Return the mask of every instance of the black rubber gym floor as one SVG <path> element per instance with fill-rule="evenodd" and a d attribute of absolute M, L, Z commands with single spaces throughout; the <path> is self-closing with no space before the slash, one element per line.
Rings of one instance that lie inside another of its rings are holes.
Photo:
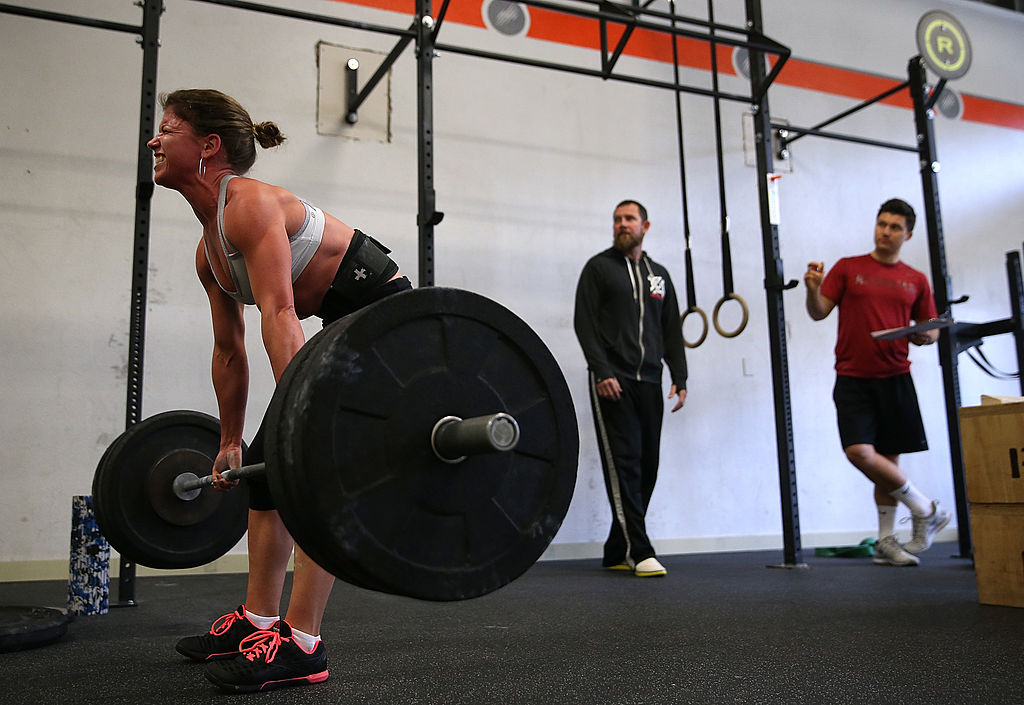
<path fill-rule="evenodd" d="M 77 618 L 60 641 L 38 648 L 1 654 L 0 703 L 202 703 L 247 698 L 259 703 L 448 704 L 569 704 L 740 703 L 991 704 L 1024 703 L 1024 609 L 979 605 L 971 561 L 953 557 L 956 545 L 936 544 L 916 568 L 881 568 L 868 559 L 818 558 L 805 549 L 806 570 L 767 568 L 782 561 L 781 551 L 663 556 L 669 576 L 650 580 L 600 570 L 597 561 L 544 561 L 510 586 L 482 598 L 458 603 L 430 603 L 366 591 L 338 582 L 323 625 L 331 675 L 327 683 L 248 696 L 221 695 L 202 675 L 202 666 L 185 661 L 173 649 L 178 637 L 207 629 L 213 619 L 237 606 L 244 594 L 245 575 L 140 577 L 137 586 L 138 607 L 112 608 L 108 615 Z M 55 582 L 0 583 L 0 605 L 65 606 L 66 584 Z"/>

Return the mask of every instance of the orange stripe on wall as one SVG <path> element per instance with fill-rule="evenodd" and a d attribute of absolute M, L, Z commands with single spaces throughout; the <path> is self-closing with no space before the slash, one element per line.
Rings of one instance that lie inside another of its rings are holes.
<path fill-rule="evenodd" d="M 600 49 L 600 23 L 595 20 L 537 8 L 530 8 L 530 28 L 527 35 L 531 38 L 591 49 Z M 664 33 L 651 30 L 637 29 L 631 35 L 623 54 L 637 58 L 653 60 L 666 63 L 672 63 L 672 51 L 671 38 Z M 682 37 L 678 39 L 679 65 L 710 71 L 711 65 L 709 46 L 705 41 Z M 731 47 L 719 45 L 717 49 L 717 60 L 720 74 L 735 75 L 731 60 Z M 609 53 L 614 52 L 626 26 L 609 23 L 607 44 Z"/>
<path fill-rule="evenodd" d="M 962 119 L 977 122 L 982 122 L 1020 130 L 1024 130 L 1024 106 L 1010 104 L 981 97 L 962 94 L 963 112 Z"/>
<path fill-rule="evenodd" d="M 600 49 L 600 23 L 595 20 L 550 10 L 530 7 L 529 38 L 591 49 Z M 671 63 L 672 57 L 670 38 L 663 33 L 647 30 L 635 30 L 623 53 L 628 56 Z M 679 38 L 679 65 L 710 71 L 710 53 L 706 42 L 693 39 Z M 486 27 L 482 17 L 482 3 L 454 0 L 449 6 L 444 20 L 477 27 Z M 415 3 L 411 0 L 332 0 L 338 2 L 396 12 L 412 17 L 415 13 Z M 735 75 L 731 60 L 731 47 L 718 46 L 719 73 Z M 623 33 L 624 25 L 608 24 L 609 53 L 613 51 Z M 432 6 L 435 13 L 440 11 L 441 2 L 435 1 Z"/>
<path fill-rule="evenodd" d="M 775 83 L 861 100 L 868 100 L 897 85 L 899 80 L 799 59 L 789 58 Z M 595 20 L 540 8 L 527 7 L 530 17 L 530 38 L 589 49 L 600 49 L 599 23 Z M 1024 106 L 962 93 L 963 107 L 962 120 L 1024 130 Z M 622 54 L 633 57 L 671 63 L 672 59 L 670 38 L 664 34 L 649 30 L 635 30 Z M 710 71 L 710 55 L 706 41 L 693 39 L 679 38 L 679 65 Z M 477 27 L 486 27 L 482 17 L 483 1 L 452 0 L 444 20 Z M 415 2 L 411 0 L 332 0 L 339 2 L 401 13 L 411 18 L 415 13 Z M 731 59 L 732 47 L 720 46 L 716 49 L 719 73 L 735 75 Z M 907 92 L 900 92 L 880 102 L 888 105 L 910 109 L 912 102 Z M 622 25 L 608 24 L 608 49 L 613 51 L 623 31 Z M 434 12 L 440 12 L 441 0 L 434 0 Z"/>
<path fill-rule="evenodd" d="M 482 3 L 468 2 L 461 0 L 452 0 L 446 12 L 445 21 L 451 21 L 472 26 L 485 27 L 481 12 Z M 416 8 L 414 0 L 332 0 L 341 3 L 367 7 L 400 13 L 407 16 L 410 22 L 415 15 Z M 433 11 L 435 15 L 440 12 L 442 2 L 438 1 L 433 3 Z"/>
<path fill-rule="evenodd" d="M 863 100 L 871 99 L 898 85 L 900 81 L 845 69 L 791 58 L 783 67 L 775 82 L 786 85 Z M 879 102 L 885 104 L 907 108 L 913 108 L 909 93 L 905 91 L 893 95 Z"/>

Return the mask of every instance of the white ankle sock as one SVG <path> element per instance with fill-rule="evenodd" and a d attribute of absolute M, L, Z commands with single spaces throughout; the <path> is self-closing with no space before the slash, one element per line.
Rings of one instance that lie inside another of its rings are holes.
<path fill-rule="evenodd" d="M 918 516 L 928 516 L 933 512 L 932 502 L 920 492 L 908 481 L 904 486 L 888 494 L 894 498 L 907 505 L 913 515 Z"/>
<path fill-rule="evenodd" d="M 895 530 L 895 518 L 897 511 L 897 505 L 876 505 L 878 512 L 878 527 L 879 525 L 878 536 L 879 540 L 894 534 Z"/>
<path fill-rule="evenodd" d="M 280 616 L 268 617 L 257 615 L 246 609 L 245 612 L 246 618 L 261 630 L 268 629 L 275 623 L 280 620 Z"/>
<path fill-rule="evenodd" d="M 296 629 L 291 628 L 292 638 L 302 649 L 308 653 L 310 653 L 315 649 L 317 644 L 321 641 L 321 637 L 318 635 L 314 636 Z"/>

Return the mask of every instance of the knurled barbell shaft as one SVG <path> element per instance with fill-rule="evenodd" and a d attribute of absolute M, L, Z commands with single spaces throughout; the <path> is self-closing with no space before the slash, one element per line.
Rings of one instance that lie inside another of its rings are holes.
<path fill-rule="evenodd" d="M 181 499 L 191 499 L 198 495 L 198 491 L 205 487 L 213 484 L 213 475 L 199 476 L 192 473 L 183 473 L 175 478 L 172 487 L 173 492 Z M 258 463 L 228 470 L 220 474 L 223 480 L 228 481 L 238 480 L 265 473 L 266 467 L 265 463 Z"/>
<path fill-rule="evenodd" d="M 503 412 L 465 419 L 452 416 L 445 417 L 438 421 L 431 433 L 430 443 L 438 458 L 449 463 L 459 462 L 467 456 L 513 449 L 519 440 L 519 429 L 515 418 Z M 181 499 L 193 499 L 203 487 L 213 485 L 213 475 L 199 476 L 192 473 L 183 473 L 174 479 L 172 490 Z M 264 474 L 267 470 L 264 462 L 227 470 L 221 474 L 222 480 L 231 481 Z"/>

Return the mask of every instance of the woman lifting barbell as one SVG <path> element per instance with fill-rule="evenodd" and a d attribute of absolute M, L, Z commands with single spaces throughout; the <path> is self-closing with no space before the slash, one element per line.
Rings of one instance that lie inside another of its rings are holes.
<path fill-rule="evenodd" d="M 214 338 L 212 373 L 221 424 L 220 448 L 213 467 L 214 485 L 225 490 L 234 484 L 219 478 L 222 471 L 242 465 L 242 438 L 248 386 L 243 310 L 245 303 L 259 308 L 262 337 L 276 381 L 304 342 L 301 318 L 318 315 L 326 324 L 379 299 L 412 287 L 380 243 L 284 189 L 243 176 L 255 162 L 257 141 L 263 149 L 279 145 L 286 139 L 273 122 L 254 123 L 245 109 L 231 97 L 212 89 L 177 90 L 160 98 L 164 112 L 157 134 L 146 145 L 154 152 L 154 183 L 182 193 L 204 228 L 196 253 L 196 268 L 210 301 Z M 208 679 L 224 689 L 238 692 L 324 681 L 328 675 L 325 651 L 318 632 L 334 579 L 295 545 L 274 507 L 264 481 L 251 480 L 248 532 L 249 574 L 244 605 L 217 620 L 208 634 L 180 640 L 177 651 L 194 660 L 211 662 L 205 669 Z M 293 586 L 285 618 L 279 618 L 287 562 L 295 549 Z M 262 428 L 246 453 L 246 463 L 262 462 Z M 225 660 L 245 650 L 246 659 Z"/>

